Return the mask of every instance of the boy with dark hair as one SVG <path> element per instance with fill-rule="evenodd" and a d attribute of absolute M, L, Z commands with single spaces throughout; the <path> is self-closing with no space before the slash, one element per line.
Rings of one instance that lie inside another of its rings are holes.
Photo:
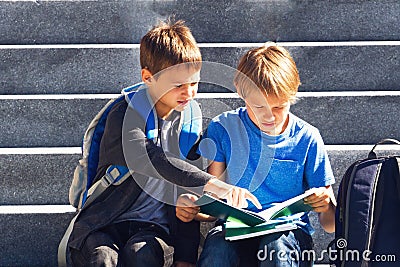
<path fill-rule="evenodd" d="M 322 139 L 317 129 L 289 112 L 290 105 L 295 102 L 300 81 L 298 72 L 294 61 L 287 50 L 282 47 L 271 45 L 250 49 L 240 60 L 234 80 L 234 84 L 240 97 L 245 101 L 245 107 L 224 113 L 213 119 L 207 129 L 204 142 L 200 143 L 199 152 L 211 161 L 207 171 L 230 184 L 249 189 L 259 200 L 265 210 L 275 203 L 282 202 L 302 193 L 311 188 L 318 188 L 316 193 L 303 200 L 312 206 L 313 210 L 318 213 L 321 225 L 328 232 L 334 232 L 334 218 L 336 202 L 331 185 L 335 181 Z M 231 242 L 225 240 L 223 225 L 218 225 L 209 232 L 197 266 L 312 266 L 312 260 L 298 258 L 302 251 L 312 249 L 312 229 L 307 213 L 301 213 L 285 218 L 296 223 L 299 229 Z M 211 220 L 206 215 L 199 213 L 198 207 L 193 207 L 196 196 L 184 193 L 178 200 L 176 211 L 177 217 L 186 222 L 193 220 Z M 258 211 L 251 203 L 247 209 L 254 211 Z M 260 258 L 259 251 L 270 253 Z M 246 207 L 247 203 L 243 202 L 236 205 Z"/>
<path fill-rule="evenodd" d="M 130 101 L 121 101 L 114 105 L 108 115 L 99 151 L 99 163 L 95 180 L 100 180 L 110 165 L 125 166 L 129 167 L 133 179 L 126 179 L 119 185 L 111 186 L 81 211 L 74 225 L 68 244 L 73 266 L 170 266 L 174 260 L 178 263 L 196 263 L 199 235 L 199 223 L 184 224 L 175 218 L 174 206 L 176 198 L 176 185 L 210 191 L 221 197 L 228 194 L 233 200 L 244 197 L 257 203 L 257 199 L 246 190 L 231 190 L 235 187 L 221 182 L 214 176 L 202 171 L 180 157 L 182 150 L 189 151 L 187 158 L 191 158 L 195 149 L 179 146 L 179 133 L 184 110 L 191 107 L 191 102 L 197 93 L 201 63 L 201 53 L 190 31 L 181 20 L 175 23 L 162 23 L 151 30 L 141 39 L 140 50 L 141 76 L 143 83 L 135 86 L 136 92 Z M 148 123 L 154 114 L 154 121 Z"/>

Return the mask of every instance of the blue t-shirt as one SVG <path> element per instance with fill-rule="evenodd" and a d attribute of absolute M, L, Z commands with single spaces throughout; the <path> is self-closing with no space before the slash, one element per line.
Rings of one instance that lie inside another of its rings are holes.
<path fill-rule="evenodd" d="M 283 133 L 277 136 L 271 136 L 261 131 L 249 118 L 246 108 L 242 107 L 235 110 L 226 112 L 216 117 L 210 122 L 199 148 L 200 154 L 210 160 L 226 163 L 227 169 L 226 182 L 247 189 L 255 195 L 265 209 L 276 203 L 281 202 L 301 194 L 306 190 L 313 187 L 320 187 L 333 184 L 334 180 L 333 174 L 321 135 L 317 129 L 289 112 L 289 124 Z M 301 220 L 305 223 L 302 228 L 308 232 L 312 232 L 307 215 L 301 214 Z M 254 211 L 260 211 L 250 202 L 248 209 Z"/>

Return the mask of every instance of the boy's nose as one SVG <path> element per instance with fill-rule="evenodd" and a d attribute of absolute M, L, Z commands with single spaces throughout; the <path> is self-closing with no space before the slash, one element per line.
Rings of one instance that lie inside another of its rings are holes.
<path fill-rule="evenodd" d="M 268 107 L 267 106 L 264 110 L 263 115 L 263 119 L 266 121 L 270 122 L 274 120 L 275 120 L 274 114 L 273 114 L 272 110 Z"/>
<path fill-rule="evenodd" d="M 191 98 L 194 97 L 197 87 L 190 84 L 185 84 L 183 87 L 183 93 L 186 97 L 187 96 Z"/>

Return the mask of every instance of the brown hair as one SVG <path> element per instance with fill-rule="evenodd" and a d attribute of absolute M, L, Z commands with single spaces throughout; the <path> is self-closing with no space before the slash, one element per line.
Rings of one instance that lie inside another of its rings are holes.
<path fill-rule="evenodd" d="M 174 22 L 170 20 L 163 22 L 152 28 L 141 40 L 140 45 L 140 63 L 142 69 L 147 69 L 154 75 L 166 68 L 183 63 L 192 63 L 196 69 L 200 69 L 202 57 L 196 42 L 189 28 L 184 23 L 182 20 Z"/>
<path fill-rule="evenodd" d="M 252 49 L 245 53 L 240 60 L 234 80 L 234 84 L 239 94 L 245 99 L 251 88 L 257 88 L 265 92 L 266 95 L 272 94 L 280 98 L 294 103 L 296 99 L 296 95 L 300 82 L 299 74 L 293 59 L 285 48 L 267 44 L 261 47 Z"/>

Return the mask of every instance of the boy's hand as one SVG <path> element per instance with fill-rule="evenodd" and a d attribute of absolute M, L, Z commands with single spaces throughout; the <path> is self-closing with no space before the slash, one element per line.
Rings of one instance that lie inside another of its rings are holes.
<path fill-rule="evenodd" d="M 319 221 L 324 230 L 329 233 L 333 233 L 335 230 L 335 220 L 336 200 L 333 191 L 332 186 L 322 187 L 318 188 L 316 192 L 308 197 L 304 199 L 304 202 L 312 206 L 315 212 L 318 212 Z"/>
<path fill-rule="evenodd" d="M 176 217 L 180 219 L 181 221 L 185 222 L 189 222 L 193 220 L 199 212 L 201 208 L 197 206 L 193 203 L 198 199 L 198 197 L 192 194 L 183 194 L 181 195 L 180 195 L 177 201 L 176 208 Z"/>
<path fill-rule="evenodd" d="M 304 199 L 304 202 L 312 207 L 315 212 L 323 213 L 328 211 L 331 209 L 332 205 L 336 206 L 336 202 L 331 188 L 330 186 L 326 186 L 328 187 L 323 187 L 317 188 L 316 192 L 313 194 Z"/>
<path fill-rule="evenodd" d="M 245 208 L 249 205 L 246 200 L 249 200 L 259 209 L 263 208 L 260 203 L 256 197 L 246 189 L 235 186 L 230 185 L 216 178 L 211 180 L 204 186 L 204 192 L 209 192 L 216 195 L 219 198 L 227 200 L 227 203 L 233 206 L 241 208 Z"/>

